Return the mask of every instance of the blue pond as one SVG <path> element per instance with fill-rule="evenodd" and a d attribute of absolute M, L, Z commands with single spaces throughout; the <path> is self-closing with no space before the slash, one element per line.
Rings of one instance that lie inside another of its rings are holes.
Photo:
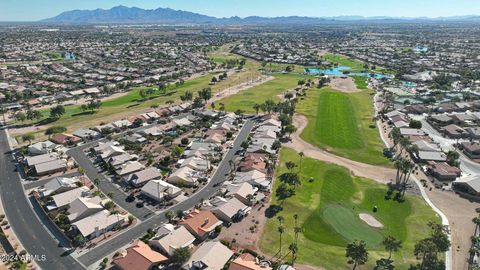
<path fill-rule="evenodd" d="M 351 76 L 373 77 L 377 79 L 388 78 L 393 78 L 393 76 L 389 74 L 378 74 L 376 73 L 372 75 L 372 73 L 366 72 L 351 72 L 347 74 L 343 73 L 351 69 L 350 67 L 346 66 L 340 66 L 338 67 L 326 69 L 310 68 L 305 68 L 305 72 L 313 75 L 317 75 L 321 74 L 329 76 L 339 76 L 344 75 Z"/>

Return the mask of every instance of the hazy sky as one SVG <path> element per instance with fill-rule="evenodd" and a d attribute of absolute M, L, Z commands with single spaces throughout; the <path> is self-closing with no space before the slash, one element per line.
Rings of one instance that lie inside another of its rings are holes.
<path fill-rule="evenodd" d="M 149 9 L 154 9 L 160 7 L 167 7 L 195 12 L 218 17 L 238 16 L 242 17 L 256 15 L 273 17 L 294 15 L 318 17 L 325 16 L 353 15 L 374 16 L 394 16 L 413 17 L 426 16 L 430 17 L 480 14 L 480 0 L 0 0 L 0 21 L 32 21 L 52 17 L 64 11 L 75 9 L 83 9 L 110 8 L 118 5 L 133 6 Z"/>

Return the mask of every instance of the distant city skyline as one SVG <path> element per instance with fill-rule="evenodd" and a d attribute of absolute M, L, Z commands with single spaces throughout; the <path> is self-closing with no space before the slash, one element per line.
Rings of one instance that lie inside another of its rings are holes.
<path fill-rule="evenodd" d="M 35 21 L 55 16 L 62 12 L 77 9 L 95 9 L 100 8 L 107 9 L 120 5 L 147 9 L 168 8 L 183 10 L 218 17 L 226 17 L 237 16 L 241 17 L 254 16 L 274 17 L 281 16 L 297 16 L 320 17 L 343 16 L 357 15 L 369 17 L 374 16 L 409 17 L 440 17 L 474 15 L 480 15 L 480 4 L 473 0 L 355 0 L 329 1 L 318 0 L 183 0 L 60 0 L 0 0 L 0 21 Z"/>

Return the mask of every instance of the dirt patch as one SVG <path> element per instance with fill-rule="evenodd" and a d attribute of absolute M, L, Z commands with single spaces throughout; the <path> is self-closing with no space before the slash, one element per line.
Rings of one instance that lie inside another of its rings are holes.
<path fill-rule="evenodd" d="M 349 77 L 345 77 L 341 76 L 343 77 L 332 77 L 330 80 L 329 86 L 335 90 L 337 90 L 341 92 L 349 93 L 360 92 L 361 90 L 357 88 L 357 87 L 353 78 Z"/>
<path fill-rule="evenodd" d="M 361 220 L 367 223 L 370 227 L 377 228 L 382 228 L 384 227 L 382 223 L 379 222 L 379 221 L 369 214 L 364 213 L 360 213 L 359 216 Z"/>

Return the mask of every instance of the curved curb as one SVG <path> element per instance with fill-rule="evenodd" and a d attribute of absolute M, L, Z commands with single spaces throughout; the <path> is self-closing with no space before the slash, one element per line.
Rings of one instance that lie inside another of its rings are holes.
<path fill-rule="evenodd" d="M 419 189 L 422 197 L 429 206 L 440 216 L 442 221 L 442 225 L 449 227 L 449 223 L 448 219 L 444 213 L 438 208 L 437 208 L 429 198 L 423 186 L 419 180 L 413 175 L 412 178 Z M 451 244 L 449 248 L 445 255 L 445 270 L 452 270 L 452 247 Z M 384 137 L 384 135 L 380 127 L 379 121 L 377 121 L 377 127 L 379 131 L 380 136 L 386 147 L 390 147 L 387 141 Z M 376 99 L 378 92 L 374 97 L 375 114 L 378 114 L 378 109 L 376 103 Z M 451 234 L 449 231 L 448 236 L 449 241 L 452 242 Z"/>

